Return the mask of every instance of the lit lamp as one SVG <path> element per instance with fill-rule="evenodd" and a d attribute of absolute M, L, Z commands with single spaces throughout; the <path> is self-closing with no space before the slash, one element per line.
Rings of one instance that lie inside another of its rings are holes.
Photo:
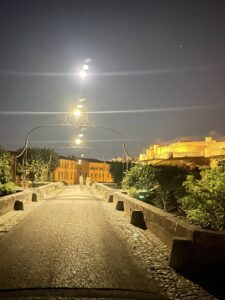
<path fill-rule="evenodd" d="M 81 79 L 85 79 L 87 75 L 87 74 L 83 69 L 79 72 L 79 77 L 80 75 Z"/>
<path fill-rule="evenodd" d="M 86 64 L 84 64 L 82 68 L 83 68 L 83 70 L 87 71 L 89 68 L 90 67 Z"/>
<path fill-rule="evenodd" d="M 77 118 L 79 118 L 81 115 L 81 110 L 77 109 L 73 111 L 73 115 Z"/>
<path fill-rule="evenodd" d="M 80 145 L 82 141 L 80 140 L 82 139 L 78 138 L 75 140 L 76 145 Z"/>

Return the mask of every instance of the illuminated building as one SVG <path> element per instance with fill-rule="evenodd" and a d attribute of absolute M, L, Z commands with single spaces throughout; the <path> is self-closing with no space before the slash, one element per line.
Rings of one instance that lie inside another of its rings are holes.
<path fill-rule="evenodd" d="M 78 181 L 77 172 L 77 164 L 75 160 L 64 157 L 60 157 L 59 162 L 59 167 L 56 168 L 53 172 L 53 180 L 56 181 L 60 181 L 65 182 L 68 184 L 74 184 Z"/>
<path fill-rule="evenodd" d="M 180 142 L 172 143 L 168 145 L 159 145 L 155 144 L 146 149 L 145 153 L 140 154 L 139 158 L 139 162 L 148 162 L 146 163 L 156 162 L 159 160 L 166 160 L 170 161 L 175 160 L 185 160 L 183 159 L 190 160 L 196 158 L 203 158 L 208 159 L 209 164 L 213 163 L 217 158 L 225 157 L 225 141 L 217 141 L 210 137 L 205 137 L 205 141 L 198 141 Z"/>
<path fill-rule="evenodd" d="M 94 159 L 80 159 L 76 160 L 63 157 L 59 158 L 59 167 L 53 171 L 53 181 L 62 181 L 68 184 L 79 184 L 79 176 L 83 175 L 84 179 L 88 177 L 91 179 L 91 182 L 100 182 L 109 183 L 113 182 L 112 176 L 109 171 L 109 165 L 101 161 Z"/>

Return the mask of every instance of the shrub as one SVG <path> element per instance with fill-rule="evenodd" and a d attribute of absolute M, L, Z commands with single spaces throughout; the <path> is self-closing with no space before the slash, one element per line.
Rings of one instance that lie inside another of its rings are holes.
<path fill-rule="evenodd" d="M 7 182 L 9 183 L 1 184 L 0 182 L 0 193 L 2 196 L 7 195 L 14 193 L 15 193 L 16 186 L 15 185 L 13 182 Z"/>
<path fill-rule="evenodd" d="M 191 172 L 189 168 L 174 166 L 156 166 L 136 164 L 133 168 L 126 172 L 124 177 L 122 183 L 123 188 L 128 190 L 128 194 L 138 199 L 139 192 L 145 192 L 145 196 L 142 201 L 152 204 L 158 207 L 167 211 L 178 211 L 178 203 L 177 199 L 182 196 L 184 196 L 185 190 L 182 184 L 186 178 L 187 174 Z"/>
<path fill-rule="evenodd" d="M 131 187 L 128 191 L 128 195 L 135 198 L 137 197 L 138 193 L 137 189 L 135 187 Z"/>
<path fill-rule="evenodd" d="M 128 170 L 130 169 L 132 164 L 130 160 L 128 163 L 121 161 L 113 161 L 115 162 L 110 162 L 110 172 L 114 181 L 119 188 L 121 187 L 121 183 L 123 178 L 125 174 L 125 170 L 127 169 L 128 166 Z"/>
<path fill-rule="evenodd" d="M 15 186 L 14 184 L 11 180 L 10 165 L 9 160 L 10 162 L 10 156 L 7 152 L 0 148 L 0 195 L 7 195 L 15 192 Z"/>
<path fill-rule="evenodd" d="M 0 148 L 0 183 L 3 184 L 7 183 L 11 181 L 10 167 L 9 162 L 10 158 L 8 153 Z"/>
<path fill-rule="evenodd" d="M 165 210 L 170 212 L 174 212 L 178 210 L 179 206 L 178 199 L 184 196 L 185 194 L 185 188 L 183 187 L 183 183 L 186 179 L 187 175 L 191 173 L 196 172 L 195 170 L 192 170 L 187 167 L 164 165 L 160 166 L 157 166 L 158 171 L 157 175 L 157 179 L 160 187 L 158 191 L 158 196 L 157 194 L 158 201 L 161 207 Z"/>
<path fill-rule="evenodd" d="M 137 189 L 138 190 L 152 190 L 157 188 L 156 185 L 157 181 L 156 180 L 156 174 L 157 170 L 153 167 L 146 165 L 137 164 L 135 166 L 125 173 L 125 175 L 122 181 L 122 187 L 129 190 L 132 187 Z"/>
<path fill-rule="evenodd" d="M 221 231 L 225 229 L 225 170 L 223 166 L 219 166 L 213 168 L 203 167 L 200 173 L 200 179 L 197 179 L 192 175 L 187 176 L 187 180 L 183 184 L 187 192 L 187 196 L 183 197 L 181 200 L 182 207 L 186 213 L 186 217 L 189 222 L 193 224 L 198 225 L 204 228 L 209 229 L 217 230 Z"/>

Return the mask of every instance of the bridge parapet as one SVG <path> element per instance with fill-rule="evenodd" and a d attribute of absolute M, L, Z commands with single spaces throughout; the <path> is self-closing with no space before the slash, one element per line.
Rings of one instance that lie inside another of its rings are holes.
<path fill-rule="evenodd" d="M 154 206 L 133 198 L 117 190 L 107 187 L 102 184 L 96 183 L 96 187 L 102 195 L 104 200 L 107 200 L 109 195 L 113 195 L 113 205 L 116 207 L 118 201 L 123 201 L 124 205 L 124 209 L 129 217 L 131 219 L 132 212 L 137 210 L 143 212 L 146 227 L 171 249 L 170 260 L 169 262 L 170 266 L 182 272 L 193 270 L 202 270 L 215 271 L 219 270 L 225 271 L 225 232 L 217 232 L 210 230 L 205 230 L 189 224 L 170 213 L 164 211 Z"/>
<path fill-rule="evenodd" d="M 23 203 L 25 208 L 27 203 L 38 201 L 39 199 L 43 199 L 48 196 L 48 195 L 53 194 L 58 191 L 59 188 L 63 187 L 63 183 L 59 182 L 53 182 L 37 188 L 33 188 L 25 190 L 24 191 L 9 195 L 0 198 L 0 216 L 1 216 L 15 209 L 15 201 L 19 201 Z"/>

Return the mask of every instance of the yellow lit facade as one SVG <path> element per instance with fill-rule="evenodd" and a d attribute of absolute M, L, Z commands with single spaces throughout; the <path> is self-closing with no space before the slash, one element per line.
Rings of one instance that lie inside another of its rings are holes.
<path fill-rule="evenodd" d="M 139 161 L 145 161 L 162 159 L 185 158 L 203 157 L 208 158 L 214 157 L 225 156 L 225 141 L 217 141 L 212 139 L 212 137 L 206 137 L 204 141 L 180 142 L 173 143 L 166 146 L 158 145 L 154 145 L 146 149 L 145 153 L 140 154 Z"/>
<path fill-rule="evenodd" d="M 64 158 L 60 158 L 59 161 L 59 167 L 54 170 L 53 173 L 53 180 L 56 181 L 60 181 L 65 182 L 68 184 L 75 184 L 77 181 L 77 164 L 75 160 L 71 159 Z"/>
<path fill-rule="evenodd" d="M 60 158 L 59 163 L 60 164 L 58 168 L 55 168 L 57 169 L 53 171 L 53 180 L 56 181 L 62 181 L 72 185 L 73 184 L 78 184 L 79 182 L 79 176 L 81 176 L 82 175 L 84 179 L 88 177 L 91 179 L 91 182 L 98 182 L 109 183 L 113 182 L 112 176 L 111 175 L 109 171 L 109 165 L 103 162 L 95 160 L 76 160 L 64 158 Z"/>
<path fill-rule="evenodd" d="M 113 182 L 113 180 L 110 172 L 109 171 L 109 165 L 103 162 L 90 162 L 89 165 L 89 176 L 92 182 L 102 182 L 109 183 Z"/>

